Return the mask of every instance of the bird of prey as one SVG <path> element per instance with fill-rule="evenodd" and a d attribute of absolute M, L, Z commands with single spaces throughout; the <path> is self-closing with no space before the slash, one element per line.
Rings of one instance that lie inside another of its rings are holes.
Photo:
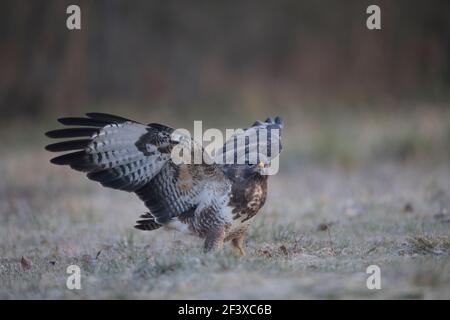
<path fill-rule="evenodd" d="M 232 164 L 215 161 L 211 164 L 175 164 L 171 156 L 172 149 L 182 140 L 174 138 L 175 129 L 158 123 L 144 124 L 118 116 L 102 113 L 87 113 L 85 117 L 69 117 L 57 119 L 64 125 L 72 127 L 50 131 L 45 134 L 51 138 L 76 138 L 48 145 L 46 149 L 53 152 L 70 152 L 51 159 L 51 163 L 58 165 L 67 165 L 76 170 L 87 173 L 88 178 L 110 188 L 136 193 L 149 210 L 137 221 L 135 228 L 142 230 L 155 230 L 161 227 L 186 231 L 204 239 L 204 252 L 214 251 L 222 247 L 225 241 L 231 241 L 232 245 L 244 256 L 243 239 L 251 218 L 255 216 L 266 201 L 268 175 L 263 174 L 269 164 L 281 151 L 281 135 L 272 135 L 265 141 L 257 140 L 258 147 L 267 147 L 275 138 L 279 148 L 267 156 L 259 158 L 257 163 L 251 163 L 247 159 L 239 164 Z M 275 129 L 278 133 L 283 126 L 281 117 L 268 118 L 265 122 L 257 121 L 250 127 L 242 131 L 240 135 L 252 132 L 258 134 L 263 129 Z M 226 142 L 220 154 L 225 154 L 239 134 L 238 133 Z"/>

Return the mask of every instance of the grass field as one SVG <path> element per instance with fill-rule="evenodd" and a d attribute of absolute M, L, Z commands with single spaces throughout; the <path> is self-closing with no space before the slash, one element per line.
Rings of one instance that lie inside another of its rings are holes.
<path fill-rule="evenodd" d="M 339 120 L 326 122 L 322 127 L 309 121 L 286 130 L 286 141 L 280 174 L 270 178 L 268 202 L 254 220 L 246 239 L 247 256 L 239 258 L 228 244 L 223 252 L 204 256 L 200 239 L 161 230 L 144 232 L 132 228 L 136 219 L 147 209 L 133 194 L 106 189 L 88 180 L 80 173 L 49 165 L 51 155 L 42 150 L 46 139 L 40 138 L 26 142 L 4 139 L 2 143 L 0 194 L 0 299 L 92 299 L 96 298 L 181 299 L 254 299 L 340 298 L 373 299 L 391 298 L 412 299 L 450 298 L 450 172 L 449 162 L 450 118 L 447 112 L 443 114 L 418 115 L 411 121 L 402 118 L 363 118 L 351 119 L 342 124 Z M 78 264 L 82 270 L 81 290 L 66 289 L 66 267 L 72 264 Z M 366 267 L 374 264 L 381 268 L 381 290 L 368 290 L 366 286 Z M 50 127 L 34 128 L 37 137 Z"/>

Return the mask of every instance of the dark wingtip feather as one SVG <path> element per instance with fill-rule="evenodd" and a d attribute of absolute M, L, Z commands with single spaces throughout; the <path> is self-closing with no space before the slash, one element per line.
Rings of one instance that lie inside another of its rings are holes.
<path fill-rule="evenodd" d="M 94 134 L 98 133 L 100 129 L 94 128 L 68 128 L 66 129 L 61 129 L 49 131 L 45 133 L 46 136 L 50 138 L 65 138 L 84 137 L 90 137 Z"/>
<path fill-rule="evenodd" d="M 115 123 L 132 122 L 137 122 L 126 118 L 110 114 L 105 113 L 93 112 L 89 112 L 91 113 L 86 113 L 86 117 L 87 115 L 89 118 L 101 121 L 111 122 Z"/>
<path fill-rule="evenodd" d="M 45 136 L 49 137 L 50 138 L 54 138 L 54 131 L 56 130 L 52 130 L 52 131 L 45 132 Z"/>
<path fill-rule="evenodd" d="M 165 131 L 171 133 L 175 130 L 174 129 L 168 126 L 157 123 L 149 123 L 148 126 L 158 129 L 162 131 Z"/>
<path fill-rule="evenodd" d="M 141 220 L 136 221 L 137 224 L 133 227 L 140 230 L 145 230 L 149 231 L 158 229 L 159 228 L 163 226 L 154 220 L 156 219 L 153 218 Z"/>
<path fill-rule="evenodd" d="M 136 223 L 140 225 L 145 224 L 151 222 L 155 221 L 154 220 L 144 219 L 140 220 L 137 220 Z"/>
<path fill-rule="evenodd" d="M 120 178 L 120 174 L 116 173 L 116 171 L 107 169 L 108 170 L 102 170 L 94 172 L 88 173 L 87 177 L 91 180 L 96 181 L 102 183 L 106 183 L 115 179 Z"/>
<path fill-rule="evenodd" d="M 148 212 L 145 213 L 141 215 L 140 214 L 140 218 L 153 219 L 154 221 L 154 218 L 152 214 Z"/>
<path fill-rule="evenodd" d="M 87 146 L 91 141 L 90 139 L 84 139 L 80 140 L 74 140 L 57 143 L 51 144 L 46 146 L 45 148 L 47 151 L 56 152 L 64 151 L 77 150 L 85 149 Z"/>
<path fill-rule="evenodd" d="M 110 124 L 110 122 L 98 120 L 96 119 L 77 117 L 63 117 L 56 120 L 62 124 L 67 125 L 88 126 L 99 127 L 103 127 L 109 124 Z"/>
<path fill-rule="evenodd" d="M 282 129 L 284 125 L 284 123 L 283 119 L 279 116 L 278 115 L 275 119 L 275 123 L 278 124 Z"/>
<path fill-rule="evenodd" d="M 59 165 L 70 165 L 77 162 L 81 160 L 85 154 L 85 152 L 83 151 L 78 151 L 76 152 L 75 152 L 59 156 L 51 159 L 50 161 L 52 164 Z"/>

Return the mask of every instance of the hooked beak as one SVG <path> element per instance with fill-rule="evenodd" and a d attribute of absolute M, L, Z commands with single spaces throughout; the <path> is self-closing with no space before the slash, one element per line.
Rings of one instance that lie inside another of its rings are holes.
<path fill-rule="evenodd" d="M 261 161 L 258 163 L 258 167 L 261 169 L 264 169 L 266 165 L 265 164 L 263 161 Z"/>

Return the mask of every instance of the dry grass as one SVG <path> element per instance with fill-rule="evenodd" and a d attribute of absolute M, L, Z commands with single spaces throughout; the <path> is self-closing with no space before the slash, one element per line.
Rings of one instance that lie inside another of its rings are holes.
<path fill-rule="evenodd" d="M 286 165 L 279 175 L 271 178 L 268 203 L 253 222 L 246 241 L 248 256 L 239 259 L 228 244 L 223 252 L 207 255 L 201 252 L 202 240 L 162 230 L 143 232 L 132 228 L 135 219 L 146 210 L 134 195 L 103 188 L 75 172 L 48 164 L 50 155 L 41 150 L 42 140 L 35 145 L 23 147 L 1 156 L 0 168 L 3 178 L 0 182 L 0 298 L 9 299 L 61 298 L 66 299 L 118 298 L 159 299 L 265 298 L 270 299 L 327 298 L 450 298 L 450 170 L 447 161 L 405 161 L 395 158 L 391 161 L 337 163 L 304 161 L 296 156 L 296 152 L 287 153 Z M 66 289 L 66 267 L 77 263 L 82 269 L 82 290 Z M 382 290 L 366 289 L 366 267 L 373 264 L 380 266 L 382 275 Z M 363 150 L 355 145 L 353 153 Z M 300 148 L 300 154 L 312 154 Z"/>

